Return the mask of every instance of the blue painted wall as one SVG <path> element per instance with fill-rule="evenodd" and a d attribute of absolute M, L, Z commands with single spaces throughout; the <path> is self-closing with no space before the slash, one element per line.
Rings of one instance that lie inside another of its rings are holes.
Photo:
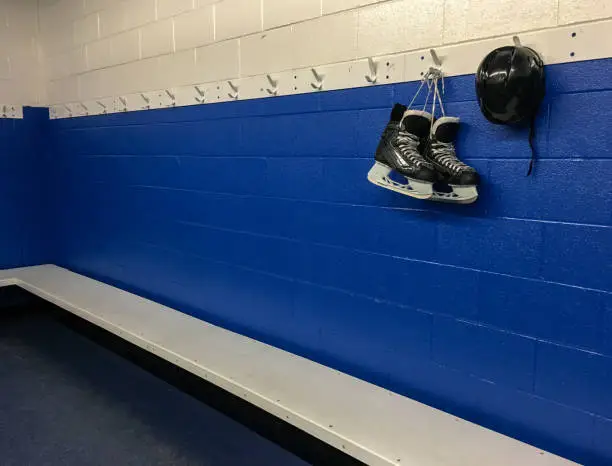
<path fill-rule="evenodd" d="M 552 451 L 589 464 L 612 462 L 612 159 L 610 125 L 612 118 L 612 59 L 548 67 L 548 94 L 537 124 L 538 161 L 534 176 L 525 177 L 530 155 L 527 131 L 494 126 L 484 120 L 475 101 L 473 76 L 446 79 L 447 113 L 460 116 L 464 123 L 458 147 L 463 158 L 478 168 L 484 180 L 479 202 L 472 206 L 449 206 L 414 200 L 374 187 L 365 180 L 377 142 L 393 102 L 408 102 L 418 86 L 414 83 L 279 98 L 56 121 L 51 122 L 54 217 L 54 263 L 128 289 L 205 319 L 308 357 Z"/>
<path fill-rule="evenodd" d="M 0 119 L 0 245 L 0 269 L 4 269 L 39 264 L 47 260 L 47 237 L 44 230 L 48 227 L 47 219 L 48 210 L 45 204 L 46 179 L 43 168 L 42 142 L 46 137 L 48 126 L 48 110 L 39 108 L 24 108 L 24 119 Z"/>

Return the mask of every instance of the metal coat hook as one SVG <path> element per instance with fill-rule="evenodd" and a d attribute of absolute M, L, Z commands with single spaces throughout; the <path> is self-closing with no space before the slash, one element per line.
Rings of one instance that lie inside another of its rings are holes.
<path fill-rule="evenodd" d="M 88 112 L 88 108 L 85 104 L 81 102 L 80 104 L 79 102 L 79 106 L 86 112 Z"/>
<path fill-rule="evenodd" d="M 369 74 L 365 76 L 366 81 L 372 84 L 374 84 L 377 82 L 377 78 L 378 62 L 369 57 L 368 60 L 369 70 Z"/>
<path fill-rule="evenodd" d="M 324 74 L 320 74 L 315 68 L 311 68 L 311 71 L 315 79 L 315 82 L 312 82 L 311 85 L 314 89 L 318 90 L 322 90 L 323 86 L 323 81 L 325 76 Z"/>
<path fill-rule="evenodd" d="M 151 99 L 145 94 L 144 93 L 140 93 L 140 95 L 147 105 L 144 107 L 147 109 L 151 108 L 150 107 L 150 103 Z"/>
<path fill-rule="evenodd" d="M 63 106 L 68 112 L 70 117 L 71 115 L 72 117 L 72 109 L 66 104 L 64 104 Z"/>
<path fill-rule="evenodd" d="M 123 111 L 127 111 L 127 100 L 123 97 L 119 97 L 118 99 L 123 105 Z"/>
<path fill-rule="evenodd" d="M 518 36 L 514 35 L 516 36 L 513 36 L 513 41 L 515 46 L 517 47 L 521 47 L 522 45 L 520 40 Z"/>
<path fill-rule="evenodd" d="M 107 106 L 105 104 L 98 100 L 97 102 L 96 100 L 96 102 L 99 106 L 105 110 L 106 110 Z"/>
<path fill-rule="evenodd" d="M 232 91 L 233 92 L 228 93 L 228 95 L 231 99 L 235 100 L 238 99 L 239 93 L 239 86 L 235 84 L 231 81 L 227 81 L 228 84 Z"/>
<path fill-rule="evenodd" d="M 196 102 L 200 103 L 204 103 L 206 99 L 206 90 L 203 90 L 199 87 L 201 86 L 195 85 L 194 88 L 198 94 L 200 96 L 196 96 L 195 98 Z"/>
<path fill-rule="evenodd" d="M 271 95 L 276 96 L 278 93 L 278 79 L 274 79 L 270 74 L 267 74 L 266 77 L 271 87 L 266 89 L 266 92 Z"/>
<path fill-rule="evenodd" d="M 433 61 L 434 63 L 438 68 L 442 66 L 442 61 L 439 57 L 437 53 L 434 49 L 430 49 L 430 53 Z"/>
<path fill-rule="evenodd" d="M 7 117 L 7 106 L 5 105 L 3 105 L 2 110 L 2 117 Z"/>
<path fill-rule="evenodd" d="M 170 99 L 174 101 L 175 99 L 175 94 L 171 92 L 172 91 L 166 89 L 165 92 L 168 96 Z"/>

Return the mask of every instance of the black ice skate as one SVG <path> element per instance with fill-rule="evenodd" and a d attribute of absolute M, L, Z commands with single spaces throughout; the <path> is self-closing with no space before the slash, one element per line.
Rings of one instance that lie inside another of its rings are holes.
<path fill-rule="evenodd" d="M 448 185 L 449 188 L 443 191 L 434 186 L 434 191 L 431 200 L 453 203 L 464 204 L 473 203 L 478 197 L 479 176 L 475 169 L 464 163 L 457 158 L 454 145 L 459 127 L 459 118 L 444 116 L 436 120 L 431 129 L 431 135 L 424 154 L 425 159 L 433 165 L 438 175 L 438 180 Z"/>
<path fill-rule="evenodd" d="M 383 133 L 375 155 L 375 162 L 368 174 L 368 180 L 374 184 L 396 192 L 420 199 L 428 199 L 432 197 L 433 191 L 432 186 L 436 176 L 433 165 L 425 160 L 421 154 L 431 125 L 432 116 L 428 112 L 417 110 L 407 110 L 405 106 L 396 103 L 392 111 L 390 120 Z M 393 171 L 402 176 L 400 181 L 393 179 Z"/>

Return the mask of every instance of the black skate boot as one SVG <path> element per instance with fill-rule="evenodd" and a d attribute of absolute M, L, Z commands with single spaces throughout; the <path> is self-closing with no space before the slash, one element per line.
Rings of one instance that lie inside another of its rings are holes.
<path fill-rule="evenodd" d="M 433 165 L 425 160 L 421 154 L 431 125 L 432 115 L 426 112 L 417 110 L 407 110 L 405 106 L 396 103 L 392 111 L 390 120 L 383 133 L 375 155 L 375 162 L 368 174 L 368 180 L 374 184 L 419 199 L 430 199 L 433 193 L 432 186 L 436 176 Z M 403 176 L 402 182 L 392 179 L 392 170 Z"/>
<path fill-rule="evenodd" d="M 424 158 L 434 166 L 440 181 L 448 185 L 448 189 L 440 190 L 435 185 L 432 200 L 443 202 L 466 204 L 475 202 L 478 197 L 477 187 L 479 183 L 479 176 L 475 169 L 464 163 L 457 158 L 454 145 L 459 127 L 459 118 L 443 116 L 437 120 L 432 127 L 430 138 L 424 153 Z"/>

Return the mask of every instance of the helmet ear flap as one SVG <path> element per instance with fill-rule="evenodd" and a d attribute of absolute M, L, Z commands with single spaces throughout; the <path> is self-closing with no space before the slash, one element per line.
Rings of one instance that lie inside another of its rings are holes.
<path fill-rule="evenodd" d="M 520 46 L 505 46 L 494 50 L 485 57 L 479 66 L 476 75 L 476 91 L 482 114 L 490 121 L 497 124 L 512 124 L 532 120 L 537 111 L 545 93 L 545 85 L 544 66 L 541 57 L 531 48 Z"/>

